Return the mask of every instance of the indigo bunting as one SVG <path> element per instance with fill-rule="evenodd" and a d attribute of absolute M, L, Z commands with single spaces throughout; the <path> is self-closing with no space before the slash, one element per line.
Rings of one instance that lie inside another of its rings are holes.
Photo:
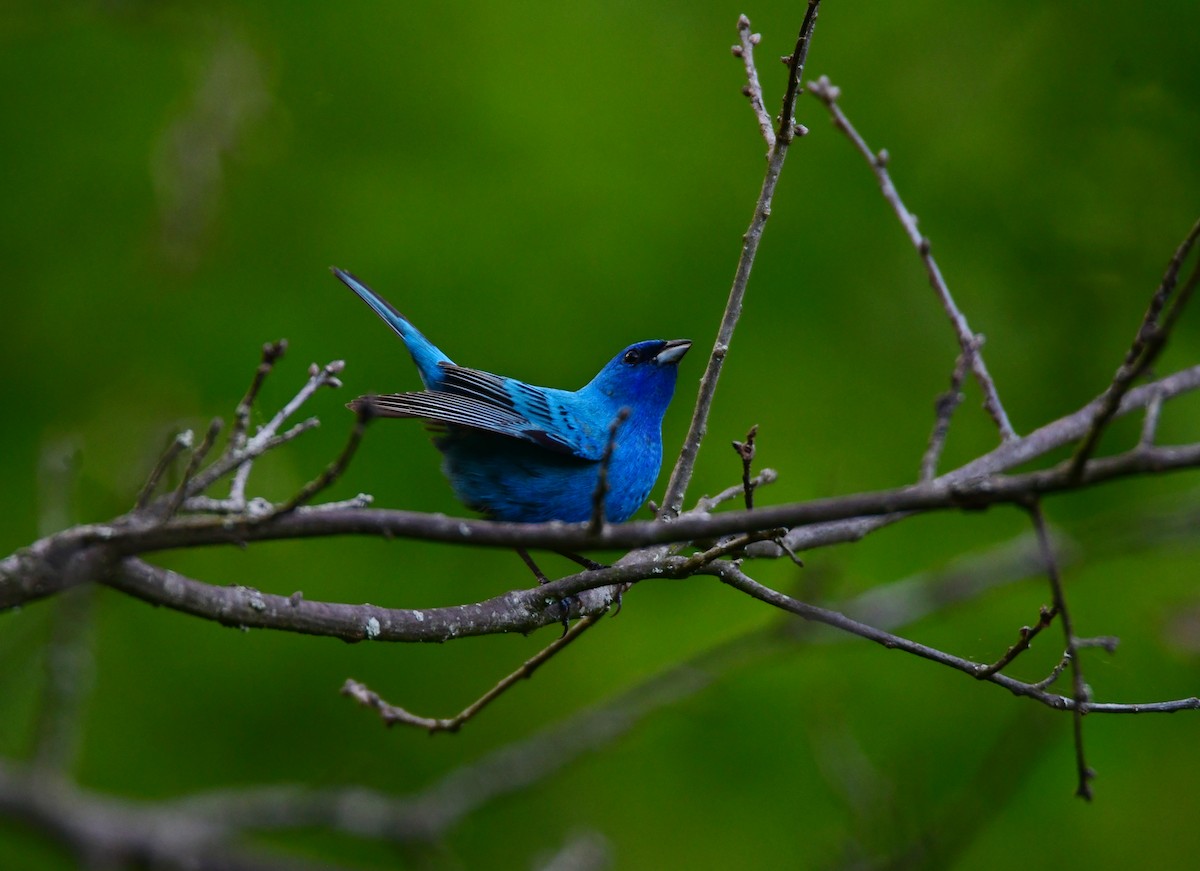
<path fill-rule="evenodd" d="M 688 339 L 641 341 L 622 350 L 586 385 L 575 392 L 534 386 L 514 379 L 456 365 L 397 310 L 351 274 L 334 267 L 332 272 L 361 298 L 400 336 L 412 357 L 424 385 L 424 391 L 360 397 L 349 405 L 357 411 L 368 402 L 377 416 L 426 419 L 434 436 L 434 443 L 444 456 L 443 470 L 458 498 L 468 507 L 496 520 L 527 522 L 588 520 L 592 515 L 603 458 L 611 443 L 603 516 L 612 523 L 626 520 L 644 503 L 660 471 L 662 456 L 662 421 L 674 391 L 678 363 L 692 344 Z"/>

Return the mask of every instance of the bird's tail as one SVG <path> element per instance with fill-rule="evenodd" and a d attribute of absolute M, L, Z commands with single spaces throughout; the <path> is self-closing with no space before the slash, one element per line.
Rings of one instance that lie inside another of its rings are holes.
<path fill-rule="evenodd" d="M 436 389 L 442 379 L 438 363 L 453 363 L 443 352 L 434 345 L 394 307 L 365 284 L 350 273 L 336 267 L 330 267 L 333 274 L 351 289 L 379 315 L 401 337 L 415 362 L 426 389 Z"/>

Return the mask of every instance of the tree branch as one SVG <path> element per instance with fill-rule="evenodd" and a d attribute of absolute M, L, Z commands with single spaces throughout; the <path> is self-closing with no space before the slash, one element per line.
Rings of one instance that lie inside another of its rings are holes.
<path fill-rule="evenodd" d="M 749 227 L 745 235 L 732 286 L 715 342 L 702 378 L 692 419 L 678 458 L 670 476 L 659 516 L 662 520 L 679 516 L 702 441 L 707 431 L 707 421 L 718 381 L 742 308 L 752 268 L 766 222 L 770 215 L 774 194 L 791 142 L 795 135 L 794 110 L 812 33 L 816 22 L 820 0 L 809 0 L 806 14 L 793 52 L 788 63 L 788 77 L 778 128 L 768 154 L 768 165 Z M 753 57 L 744 51 L 742 60 L 752 69 Z M 739 34 L 743 30 L 741 22 L 739 18 Z M 748 19 L 744 29 L 750 29 Z"/>
<path fill-rule="evenodd" d="M 1088 430 L 1073 457 L 1072 473 L 1080 475 L 1084 465 L 1094 452 L 1100 437 L 1115 414 L 1122 398 L 1137 379 L 1147 372 L 1165 347 L 1173 326 L 1200 280 L 1200 261 L 1196 265 L 1183 288 L 1164 317 L 1164 310 L 1176 287 L 1179 271 L 1200 234 L 1200 220 L 1197 220 L 1170 260 L 1158 289 L 1152 298 L 1134 339 L 1110 384 L 1098 401 Z M 1147 440 L 1146 432 L 1153 433 L 1149 428 L 1143 435 L 1143 441 Z M 1154 425 L 1158 421 L 1155 410 Z"/>
<path fill-rule="evenodd" d="M 954 328 L 961 349 L 984 393 L 984 405 L 999 429 L 1003 440 L 1014 439 L 1016 435 L 997 393 L 994 382 L 979 351 L 980 338 L 972 331 L 963 313 L 958 309 L 936 262 L 930 252 L 931 247 L 929 239 L 921 234 L 917 227 L 917 218 L 906 208 L 890 178 L 887 168 L 889 157 L 885 149 L 875 153 L 851 124 L 837 103 L 841 91 L 822 75 L 817 81 L 809 83 L 810 92 L 826 106 L 832 117 L 835 127 L 843 132 L 868 163 L 875 175 L 885 199 L 892 208 L 923 262 L 930 282 Z"/>

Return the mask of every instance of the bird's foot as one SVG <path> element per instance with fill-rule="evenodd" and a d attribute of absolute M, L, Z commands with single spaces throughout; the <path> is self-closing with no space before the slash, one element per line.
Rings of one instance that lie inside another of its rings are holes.
<path fill-rule="evenodd" d="M 577 597 L 568 595 L 550 601 L 548 610 L 557 614 L 557 618 L 563 627 L 563 637 L 569 629 L 569 620 L 572 609 L 577 609 L 579 603 Z M 539 585 L 544 585 L 550 582 L 525 549 L 517 548 L 517 553 L 536 577 Z"/>
<path fill-rule="evenodd" d="M 621 612 L 623 605 L 623 594 L 626 589 L 626 585 L 622 584 L 617 586 L 617 590 L 615 600 L 616 606 L 612 613 L 612 617 L 618 616 Z"/>
<path fill-rule="evenodd" d="M 558 613 L 559 621 L 564 629 L 561 637 L 565 636 L 569 630 L 569 621 L 572 610 L 578 609 L 579 601 L 577 597 L 573 595 L 568 595 L 557 599 L 551 607 Z"/>

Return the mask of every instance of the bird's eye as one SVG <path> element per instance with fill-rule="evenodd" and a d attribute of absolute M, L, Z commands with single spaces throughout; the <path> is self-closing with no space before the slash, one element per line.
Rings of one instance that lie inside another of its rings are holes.
<path fill-rule="evenodd" d="M 640 360 L 639 352 L 635 349 L 629 349 L 624 355 L 623 362 L 627 364 L 637 364 Z"/>

